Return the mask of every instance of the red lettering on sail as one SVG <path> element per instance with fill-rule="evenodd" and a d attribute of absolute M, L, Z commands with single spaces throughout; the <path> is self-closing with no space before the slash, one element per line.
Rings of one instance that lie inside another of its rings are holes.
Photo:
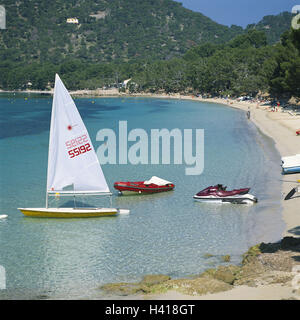
<path fill-rule="evenodd" d="M 65 142 L 65 144 L 68 150 L 72 148 L 76 147 L 82 144 L 89 143 L 88 138 L 86 134 L 85 134 L 83 135 L 82 135 L 78 137 L 72 139 Z"/>
<path fill-rule="evenodd" d="M 81 145 L 81 146 L 68 151 L 68 153 L 71 159 L 72 158 L 73 158 L 80 155 L 92 150 L 90 144 L 88 143 L 84 145 Z"/>
<path fill-rule="evenodd" d="M 67 141 L 65 143 L 70 158 L 73 158 L 92 150 L 90 143 L 88 143 L 88 138 L 86 134 L 80 136 Z"/>

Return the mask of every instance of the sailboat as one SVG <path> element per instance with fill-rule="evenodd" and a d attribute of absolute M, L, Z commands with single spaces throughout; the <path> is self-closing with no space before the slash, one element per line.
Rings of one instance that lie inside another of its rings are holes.
<path fill-rule="evenodd" d="M 86 196 L 99 195 L 113 197 L 110 191 L 88 133 L 74 102 L 57 73 L 56 73 L 51 119 L 49 143 L 48 166 L 47 177 L 46 200 L 45 208 L 18 208 L 25 216 L 38 217 L 73 218 L 86 217 L 112 216 L 122 213 L 129 213 L 129 211 L 112 208 L 78 208 L 74 207 L 68 208 L 61 207 L 55 208 L 48 207 L 48 196 L 73 196 Z"/>

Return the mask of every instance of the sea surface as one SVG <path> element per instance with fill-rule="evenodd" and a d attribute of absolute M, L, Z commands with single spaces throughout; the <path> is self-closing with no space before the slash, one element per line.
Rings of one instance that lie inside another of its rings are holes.
<path fill-rule="evenodd" d="M 0 221 L 0 265 L 6 276 L 6 290 L 0 290 L 0 299 L 108 299 L 99 288 L 102 284 L 113 282 L 128 282 L 139 281 L 146 274 L 167 274 L 173 278 L 188 277 L 225 263 L 221 256 L 230 255 L 232 264 L 239 264 L 243 253 L 251 246 L 263 241 L 272 242 L 280 239 L 284 228 L 280 204 L 281 191 L 280 156 L 274 147 L 273 141 L 259 132 L 242 111 L 220 105 L 193 101 L 143 98 L 76 98 L 75 102 L 84 121 L 96 151 L 103 142 L 96 141 L 97 131 L 106 128 L 118 132 L 119 121 L 127 121 L 129 131 L 136 128 L 144 129 L 150 135 L 150 129 L 204 129 L 204 172 L 200 175 L 185 175 L 186 163 L 163 165 L 104 164 L 102 168 L 113 195 L 113 206 L 130 210 L 130 214 L 114 217 L 79 219 L 48 219 L 24 217 L 16 208 L 21 207 L 45 207 L 45 202 L 48 144 L 52 97 L 37 95 L 2 95 L 0 97 L 0 214 L 7 214 L 8 218 Z M 259 203 L 253 206 L 228 204 L 223 205 L 198 203 L 193 200 L 193 195 L 206 187 L 222 182 L 228 189 L 251 187 L 251 193 L 258 197 Z M 120 196 L 112 186 L 115 181 L 134 181 L 150 179 L 153 174 L 176 184 L 175 191 L 153 195 Z M 78 205 L 109 205 L 105 199 L 79 198 Z M 51 199 L 50 206 L 57 206 L 67 199 Z"/>

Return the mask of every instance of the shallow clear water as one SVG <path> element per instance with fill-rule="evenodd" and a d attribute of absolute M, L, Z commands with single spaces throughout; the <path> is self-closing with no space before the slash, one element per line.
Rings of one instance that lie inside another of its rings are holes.
<path fill-rule="evenodd" d="M 154 175 L 175 182 L 176 188 L 173 192 L 142 196 L 119 196 L 114 192 L 113 206 L 131 209 L 130 215 L 106 218 L 74 219 L 67 220 L 26 218 L 15 208 L 20 207 L 43 207 L 45 203 L 45 194 L 51 98 L 31 96 L 27 99 L 9 96 L 0 98 L 0 150 L 1 154 L 0 169 L 0 183 L 1 189 L 0 214 L 7 214 L 8 218 L 0 221 L 0 265 L 5 266 L 7 290 L 0 290 L 0 298 L 33 298 L 42 295 L 52 298 L 104 298 L 96 288 L 103 283 L 140 280 L 143 275 L 161 273 L 176 277 L 189 276 L 223 263 L 221 255 L 231 255 L 231 263 L 240 263 L 242 254 L 252 245 L 262 241 L 267 242 L 279 240 L 284 229 L 280 208 L 280 158 L 271 140 L 258 132 L 241 111 L 219 105 L 199 103 L 193 101 L 131 98 L 75 99 L 76 103 L 96 149 L 102 144 L 95 138 L 99 129 L 110 128 L 118 132 L 118 120 L 128 120 L 128 131 L 134 128 L 142 128 L 150 134 L 150 129 L 205 129 L 205 171 L 199 176 L 185 176 L 185 165 L 103 165 L 102 169 L 113 192 L 113 181 L 144 180 Z M 192 196 L 205 187 L 222 182 L 230 188 L 251 187 L 251 193 L 259 197 L 259 203 L 255 206 L 202 204 L 193 201 Z M 90 204 L 109 205 L 100 199 L 85 199 L 79 199 Z M 60 204 L 62 200 L 54 200 L 50 204 Z M 211 258 L 204 257 L 206 253 L 213 254 Z"/>

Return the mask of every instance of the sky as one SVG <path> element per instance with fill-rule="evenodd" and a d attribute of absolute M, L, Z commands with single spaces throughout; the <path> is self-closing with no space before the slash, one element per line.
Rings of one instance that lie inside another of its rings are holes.
<path fill-rule="evenodd" d="M 174 0 L 178 2 L 181 2 L 184 7 L 201 13 L 215 21 L 221 24 L 230 26 L 233 24 L 245 27 L 249 24 L 256 23 L 260 21 L 265 15 L 275 15 L 284 11 L 292 11 L 293 6 L 300 5 L 300 0 Z"/>

